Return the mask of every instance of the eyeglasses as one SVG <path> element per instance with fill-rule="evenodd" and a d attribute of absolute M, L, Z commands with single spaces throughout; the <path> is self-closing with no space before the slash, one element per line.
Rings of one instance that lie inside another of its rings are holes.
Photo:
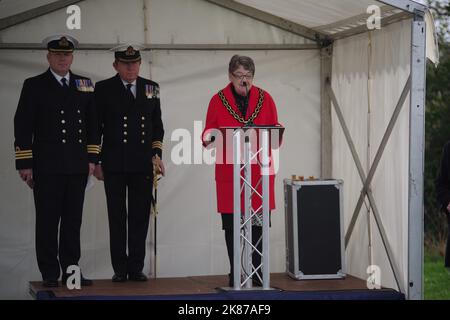
<path fill-rule="evenodd" d="M 241 75 L 237 75 L 233 73 L 232 74 L 233 76 L 238 79 L 242 80 L 246 79 L 244 80 L 251 80 L 253 79 L 253 75 L 251 74 Z"/>

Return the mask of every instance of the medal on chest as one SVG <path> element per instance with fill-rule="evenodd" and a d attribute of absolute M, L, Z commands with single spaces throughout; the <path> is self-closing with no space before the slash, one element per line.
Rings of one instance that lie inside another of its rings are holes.
<path fill-rule="evenodd" d="M 92 81 L 89 79 L 75 79 L 75 82 L 77 90 L 81 92 L 94 92 L 94 87 Z"/>
<path fill-rule="evenodd" d="M 145 94 L 148 100 L 149 99 L 160 99 L 159 86 L 152 85 L 146 84 L 145 87 Z"/>

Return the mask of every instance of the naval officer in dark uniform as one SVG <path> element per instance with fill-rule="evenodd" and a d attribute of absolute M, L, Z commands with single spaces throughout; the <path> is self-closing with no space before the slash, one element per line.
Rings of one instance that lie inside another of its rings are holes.
<path fill-rule="evenodd" d="M 146 241 L 152 197 L 153 165 L 164 175 L 164 166 L 162 160 L 162 144 L 164 132 L 160 105 L 159 88 L 158 84 L 152 81 L 138 76 L 141 62 L 140 52 L 136 46 L 126 45 L 114 48 L 115 58 L 113 65 L 117 73 L 114 77 L 97 83 L 95 93 L 95 99 L 99 124 L 99 130 L 103 136 L 99 166 L 96 166 L 95 175 L 99 180 L 104 180 L 109 222 L 111 259 L 114 271 L 113 282 L 123 282 L 127 280 L 138 281 L 146 281 L 147 277 L 142 273 L 144 264 Z"/>
<path fill-rule="evenodd" d="M 61 269 L 63 285 L 68 278 L 67 267 L 78 264 L 80 257 L 80 232 L 85 191 L 88 175 L 93 174 L 99 151 L 99 138 L 97 128 L 93 93 L 94 89 L 90 79 L 72 73 L 70 69 L 73 59 L 73 50 L 78 41 L 67 35 L 54 35 L 43 40 L 48 49 L 47 58 L 50 67 L 42 74 L 25 80 L 14 119 L 16 167 L 22 179 L 33 189 L 36 213 L 36 251 L 38 265 L 43 278 L 43 285 L 47 287 L 57 287 Z M 92 281 L 81 277 L 81 285 L 91 285 Z"/>

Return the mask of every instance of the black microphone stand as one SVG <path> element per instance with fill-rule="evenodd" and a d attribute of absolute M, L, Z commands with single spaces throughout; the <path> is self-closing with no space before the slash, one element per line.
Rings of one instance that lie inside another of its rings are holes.
<path fill-rule="evenodd" d="M 245 87 L 245 91 L 246 93 L 245 98 L 245 102 L 244 102 L 246 107 L 246 111 L 248 110 L 249 106 L 249 102 L 248 89 L 247 82 L 245 81 L 243 81 L 243 83 Z M 253 126 L 253 122 L 252 121 L 245 124 L 244 128 L 245 127 L 251 127 Z M 245 114 L 244 117 L 245 119 Z"/>

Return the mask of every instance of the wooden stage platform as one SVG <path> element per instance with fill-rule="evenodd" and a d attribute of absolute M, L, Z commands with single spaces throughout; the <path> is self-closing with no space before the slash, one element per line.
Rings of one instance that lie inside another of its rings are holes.
<path fill-rule="evenodd" d="M 190 300 L 203 299 L 235 299 L 240 297 L 244 299 L 285 299 L 346 299 L 404 299 L 403 294 L 391 289 L 368 290 L 365 281 L 348 275 L 345 279 L 307 280 L 294 280 L 284 273 L 271 274 L 271 287 L 277 290 L 265 290 L 249 291 L 245 290 L 225 292 L 219 288 L 228 287 L 228 276 L 224 275 L 150 279 L 146 282 L 135 282 L 129 281 L 122 283 L 114 283 L 110 280 L 94 280 L 94 285 L 87 287 L 83 287 L 79 290 L 70 290 L 65 287 L 49 288 L 43 287 L 41 282 L 30 282 L 30 294 L 36 299 L 72 299 L 95 300 L 100 299 L 104 300 L 121 299 L 129 300 L 133 299 L 140 300 L 171 300 L 186 299 Z"/>

